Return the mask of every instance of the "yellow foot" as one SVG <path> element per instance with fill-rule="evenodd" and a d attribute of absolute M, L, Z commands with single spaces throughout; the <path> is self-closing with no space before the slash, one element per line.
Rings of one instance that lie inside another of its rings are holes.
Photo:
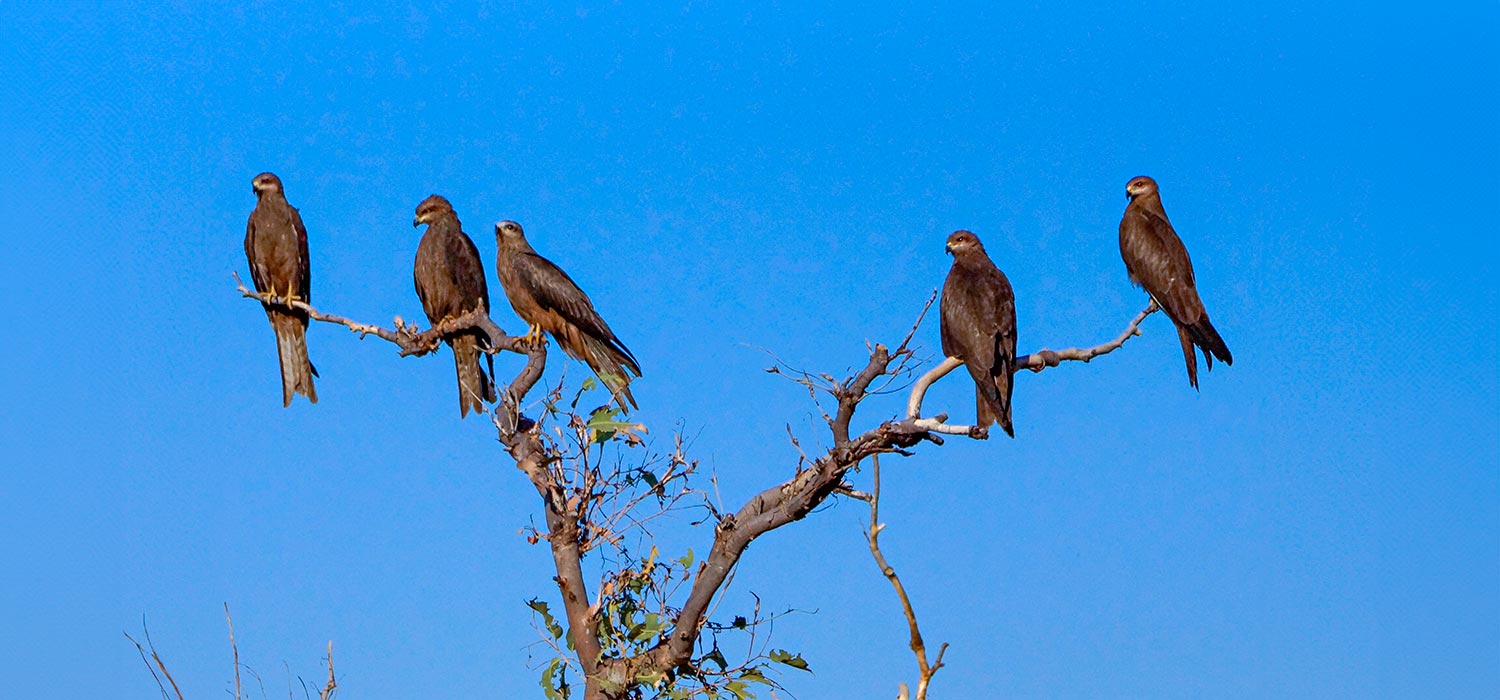
<path fill-rule="evenodd" d="M 286 306 L 291 307 L 293 303 L 301 300 L 295 293 L 293 283 L 289 282 L 285 295 L 280 298 L 281 302 Z M 273 287 L 273 296 L 275 291 Z"/>
<path fill-rule="evenodd" d="M 522 339 L 523 344 L 531 348 L 537 348 L 543 346 L 545 342 L 543 336 L 543 332 L 540 326 L 532 325 Z"/>

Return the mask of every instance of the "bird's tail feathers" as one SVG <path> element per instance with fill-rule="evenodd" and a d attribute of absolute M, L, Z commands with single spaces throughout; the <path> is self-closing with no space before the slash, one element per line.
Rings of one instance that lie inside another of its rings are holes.
<path fill-rule="evenodd" d="M 1000 385 L 1001 379 L 965 363 L 976 385 L 976 427 L 985 428 L 997 422 L 1009 436 L 1014 436 L 1011 417 L 1008 393 Z"/>
<path fill-rule="evenodd" d="M 1177 329 L 1186 364 L 1187 372 L 1190 384 L 1194 389 L 1198 389 L 1197 370 L 1197 363 L 1194 342 L 1187 325 L 1176 324 Z"/>
<path fill-rule="evenodd" d="M 1232 356 L 1224 341 L 1205 314 L 1198 322 L 1193 324 L 1188 327 L 1195 343 L 1201 348 L 1210 369 L 1214 358 L 1220 359 L 1226 365 L 1232 365 Z"/>
<path fill-rule="evenodd" d="M 638 409 L 638 407 L 629 388 L 631 372 L 637 377 L 641 375 L 638 365 L 623 347 L 616 348 L 617 343 L 607 343 L 590 337 L 586 340 L 587 356 L 583 358 L 600 380 L 616 399 L 622 410 Z"/>
<path fill-rule="evenodd" d="M 318 374 L 309 359 L 306 343 L 306 320 L 293 314 L 268 309 L 277 341 L 282 382 L 284 407 L 289 407 L 295 394 L 303 394 L 312 403 L 316 404 L 318 399 L 313 379 Z"/>
<path fill-rule="evenodd" d="M 484 413 L 484 402 L 494 402 L 496 398 L 494 387 L 479 361 L 478 340 L 474 335 L 462 335 L 449 340 L 454 356 L 458 381 L 461 418 L 466 416 L 471 409 L 476 413 Z"/>
<path fill-rule="evenodd" d="M 1013 378 L 1008 375 L 1002 376 L 996 375 L 994 379 L 1001 410 L 996 416 L 996 420 L 1009 437 L 1015 438 L 1012 421 L 1011 383 Z"/>

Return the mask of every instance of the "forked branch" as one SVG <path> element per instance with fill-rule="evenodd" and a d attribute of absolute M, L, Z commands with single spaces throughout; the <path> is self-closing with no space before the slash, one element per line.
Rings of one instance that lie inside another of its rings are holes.
<path fill-rule="evenodd" d="M 1044 349 L 1017 358 L 1016 370 L 1027 369 L 1035 373 L 1040 372 L 1049 367 L 1056 367 L 1064 361 L 1077 361 L 1087 363 L 1096 357 L 1110 353 L 1122 347 L 1127 340 L 1141 333 L 1139 326 L 1151 314 L 1160 309 L 1153 299 L 1145 309 L 1136 315 L 1121 334 L 1113 340 L 1089 348 L 1072 348 L 1056 351 Z M 962 360 L 952 357 L 948 357 L 914 382 L 909 399 L 906 416 L 916 427 L 938 433 L 968 435 L 972 437 L 982 437 L 981 431 L 987 435 L 987 430 L 972 426 L 946 424 L 947 414 L 942 414 L 929 418 L 921 418 L 922 403 L 929 388 L 940 379 L 964 364 Z"/>

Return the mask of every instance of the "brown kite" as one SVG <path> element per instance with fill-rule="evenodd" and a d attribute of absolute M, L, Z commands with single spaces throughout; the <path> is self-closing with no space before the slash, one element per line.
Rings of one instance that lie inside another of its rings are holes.
<path fill-rule="evenodd" d="M 514 310 L 529 326 L 527 340 L 540 343 L 542 332 L 550 333 L 568 356 L 585 362 L 612 393 L 622 408 L 636 408 L 636 404 L 629 390 L 630 374 L 641 377 L 641 370 L 636 360 L 596 311 L 590 299 L 563 270 L 534 251 L 527 241 L 520 225 L 512 221 L 502 221 L 495 226 L 497 245 L 497 275 Z"/>
<path fill-rule="evenodd" d="M 1233 356 L 1213 326 L 1196 289 L 1193 269 L 1188 252 L 1165 214 L 1156 183 L 1151 177 L 1141 176 L 1130 180 L 1127 185 L 1128 204 L 1118 230 L 1121 254 L 1132 282 L 1146 290 L 1176 326 L 1185 358 L 1190 385 L 1198 388 L 1195 345 L 1200 348 L 1210 371 L 1215 357 L 1231 366 Z"/>
<path fill-rule="evenodd" d="M 244 245 L 254 286 L 258 292 L 271 294 L 286 302 L 310 302 L 310 269 L 307 235 L 298 211 L 287 202 L 279 177 L 268 172 L 257 175 L 251 182 L 258 201 L 248 220 Z M 277 339 L 284 406 L 289 406 L 295 393 L 305 395 L 312 404 L 318 401 L 313 379 L 317 372 L 309 360 L 305 336 L 309 319 L 306 313 L 286 305 L 263 304 Z"/>
<path fill-rule="evenodd" d="M 977 427 L 985 428 L 996 422 L 1013 438 L 1011 402 L 1017 355 L 1016 317 L 1013 290 L 1006 277 L 989 258 L 976 235 L 966 230 L 959 230 L 948 236 L 946 248 L 954 260 L 944 285 L 940 306 L 942 350 L 946 356 L 962 359 L 976 386 Z"/>
<path fill-rule="evenodd" d="M 476 309 L 489 313 L 489 298 L 485 274 L 477 248 L 461 228 L 461 224 L 449 202 L 443 196 L 431 195 L 417 207 L 413 227 L 427 224 L 428 228 L 420 240 L 414 266 L 415 287 L 429 322 L 435 326 L 445 321 L 460 317 Z M 461 417 L 465 417 L 471 409 L 477 413 L 485 411 L 482 401 L 495 402 L 495 390 L 479 359 L 481 346 L 488 347 L 488 337 L 481 332 L 468 330 L 443 338 L 453 351 L 458 380 Z"/>

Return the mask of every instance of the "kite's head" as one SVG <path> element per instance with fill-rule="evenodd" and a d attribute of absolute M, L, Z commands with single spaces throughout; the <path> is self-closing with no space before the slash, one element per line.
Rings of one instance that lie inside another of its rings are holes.
<path fill-rule="evenodd" d="M 1157 184 L 1151 177 L 1145 176 L 1137 176 L 1129 181 L 1126 186 L 1127 194 L 1127 199 L 1132 200 L 1140 196 L 1151 194 L 1157 192 Z"/>
<path fill-rule="evenodd" d="M 516 222 L 509 220 L 504 220 L 495 224 L 495 231 L 497 246 L 506 247 L 520 247 L 526 244 L 522 227 Z"/>
<path fill-rule="evenodd" d="M 965 230 L 958 230 L 949 235 L 946 242 L 946 252 L 955 256 L 964 252 L 974 250 L 982 251 L 983 247 L 976 235 L 969 231 Z"/>
<path fill-rule="evenodd" d="M 444 197 L 434 194 L 423 200 L 416 209 L 413 227 L 419 227 L 422 223 L 430 224 L 445 212 L 451 214 L 453 210 L 450 203 Z"/>
<path fill-rule="evenodd" d="M 252 181 L 253 191 L 258 195 L 264 192 L 280 192 L 282 189 L 282 184 L 279 178 L 275 174 L 268 172 L 257 175 Z"/>

